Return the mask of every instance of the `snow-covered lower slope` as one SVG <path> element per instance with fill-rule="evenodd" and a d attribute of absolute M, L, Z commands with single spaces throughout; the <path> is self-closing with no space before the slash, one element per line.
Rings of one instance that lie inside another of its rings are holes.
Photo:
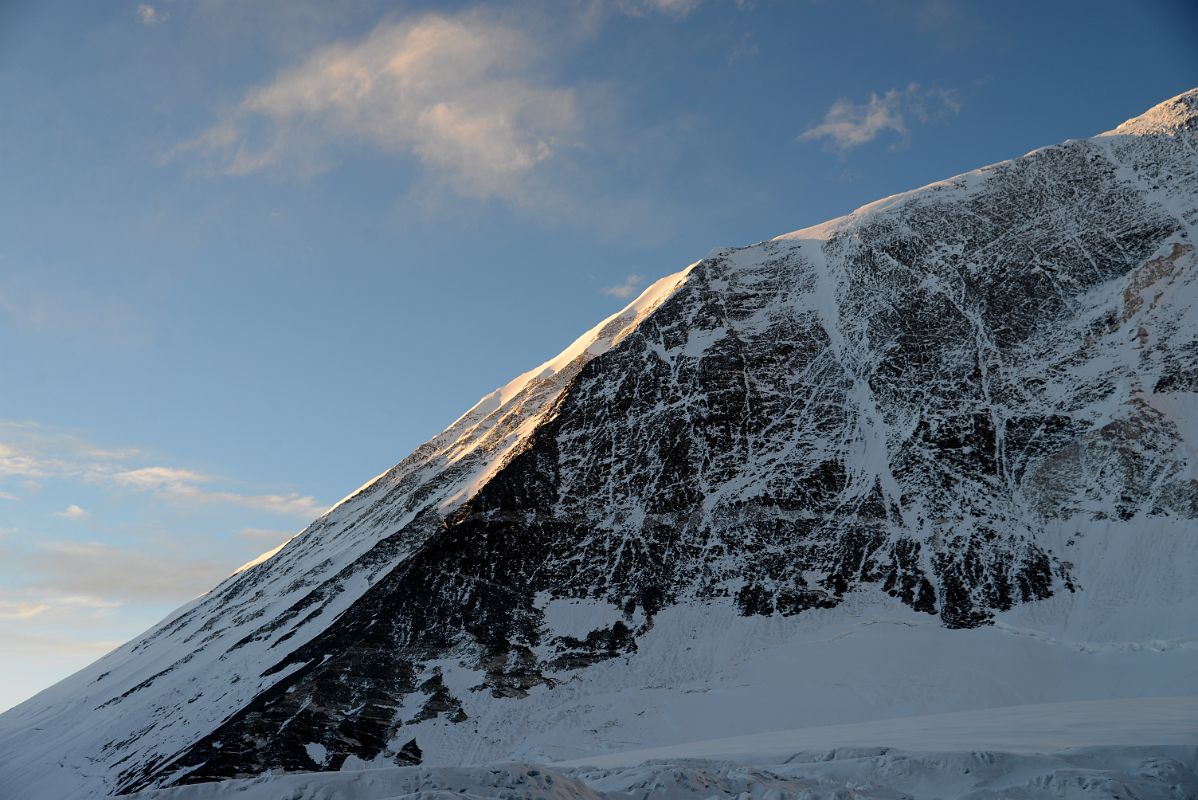
<path fill-rule="evenodd" d="M 1030 755 L 1097 747 L 1182 746 L 1198 750 L 1198 697 L 1188 696 L 1035 704 L 879 720 L 874 722 L 773 731 L 731 738 L 683 743 L 649 750 L 627 751 L 561 763 L 556 766 L 608 768 L 682 759 L 704 759 L 749 764 L 783 764 L 799 753 L 871 748 L 948 753 L 991 751 Z"/>
<path fill-rule="evenodd" d="M 249 565 L 133 642 L 0 717 L 0 796 L 78 798 L 289 771 L 551 760 L 768 730 L 1024 703 L 1198 693 L 1198 256 L 1198 89 L 1095 138 L 1071 141 L 875 203 L 839 219 L 745 248 L 722 250 L 661 281 L 555 358 L 495 391 L 401 463 L 355 492 L 269 557 Z"/>
<path fill-rule="evenodd" d="M 506 764 L 484 767 L 413 767 L 267 777 L 144 792 L 139 800 L 277 800 L 382 800 L 386 798 L 514 798 L 704 800 L 715 798 L 941 798 L 1099 799 L 1182 800 L 1198 795 L 1198 698 L 1191 696 L 1036 705 L 883 720 L 871 723 L 795 729 L 720 740 L 691 742 L 651 750 L 624 752 L 573 762 L 544 765 Z"/>

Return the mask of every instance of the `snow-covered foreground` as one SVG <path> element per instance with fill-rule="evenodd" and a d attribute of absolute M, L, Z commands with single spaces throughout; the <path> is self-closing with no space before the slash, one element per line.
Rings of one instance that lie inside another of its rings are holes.
<path fill-rule="evenodd" d="M 838 749 L 881 748 L 947 753 L 956 752 L 995 751 L 1027 755 L 1060 752 L 1082 748 L 1118 748 L 1133 745 L 1178 745 L 1198 748 L 1198 696 L 1119 699 L 1038 704 L 898 718 L 861 723 L 794 729 L 604 755 L 560 764 L 564 766 L 612 767 L 682 759 L 707 759 L 745 764 L 787 762 L 797 753 L 832 752 Z"/>
<path fill-rule="evenodd" d="M 1198 797 L 1198 696 L 1041 704 L 782 731 L 608 755 L 550 765 L 510 764 L 474 767 L 415 767 L 286 775 L 158 790 L 135 795 L 143 800 L 382 800 L 386 798 L 658 798 L 665 800 L 692 798 L 973 798 L 1168 798 L 1176 800 Z"/>

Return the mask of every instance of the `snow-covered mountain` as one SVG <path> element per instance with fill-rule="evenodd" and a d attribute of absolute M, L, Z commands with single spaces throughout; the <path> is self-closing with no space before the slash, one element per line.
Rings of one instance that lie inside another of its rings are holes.
<path fill-rule="evenodd" d="M 871 204 L 839 219 L 745 248 L 721 250 L 662 280 L 550 361 L 489 394 L 443 432 L 337 505 L 279 550 L 248 565 L 147 633 L 0 717 L 0 796 L 82 798 L 260 774 L 402 764 L 463 765 L 514 759 L 544 761 L 770 730 L 1023 703 L 1198 693 L 1198 179 L 1198 90 L 1191 90 L 1094 139 L 1074 140 Z"/>

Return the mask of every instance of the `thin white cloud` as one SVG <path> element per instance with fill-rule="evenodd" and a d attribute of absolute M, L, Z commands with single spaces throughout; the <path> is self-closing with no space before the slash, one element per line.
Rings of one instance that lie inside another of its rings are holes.
<path fill-rule="evenodd" d="M 680 19 L 687 17 L 692 13 L 702 4 L 702 0 L 619 0 L 618 7 L 624 13 L 634 16 L 638 16 L 653 12 L 660 13 Z"/>
<path fill-rule="evenodd" d="M 634 295 L 644 283 L 644 276 L 636 274 L 628 274 L 622 282 L 616 285 L 600 289 L 605 294 L 622 299 L 626 299 Z"/>
<path fill-rule="evenodd" d="M 153 6 L 144 3 L 137 6 L 137 16 L 138 20 L 142 25 L 149 26 L 154 26 L 162 24 L 169 16 L 169 14 L 161 12 Z"/>
<path fill-rule="evenodd" d="M 0 620 L 23 621 L 36 618 L 39 624 L 79 621 L 80 615 L 103 614 L 121 606 L 122 603 L 92 596 L 62 591 L 42 586 L 21 590 L 5 591 L 0 597 Z"/>
<path fill-rule="evenodd" d="M 296 493 L 280 494 L 250 494 L 207 488 L 203 485 L 215 481 L 213 477 L 189 470 L 160 466 L 152 466 L 105 475 L 105 479 L 137 490 L 151 492 L 172 500 L 202 504 L 222 503 L 241 506 L 280 515 L 294 516 L 309 519 L 318 516 L 327 509 L 327 505 L 321 503 L 314 498 Z"/>
<path fill-rule="evenodd" d="M 312 519 L 325 511 L 328 506 L 311 496 L 294 493 L 248 493 L 220 487 L 216 477 L 187 469 L 154 464 L 130 468 L 121 463 L 127 459 L 145 456 L 137 448 L 106 448 L 91 444 L 73 435 L 55 432 L 35 424 L 0 421 L 0 479 L 16 479 L 28 481 L 66 480 L 149 493 L 161 498 L 180 503 L 233 505 L 278 515 Z M 58 514 L 71 519 L 81 519 L 86 511 L 68 509 Z"/>
<path fill-rule="evenodd" d="M 216 160 L 223 172 L 242 175 L 288 164 L 304 169 L 321 169 L 337 145 L 365 141 L 382 150 L 415 156 L 428 170 L 445 177 L 456 192 L 469 197 L 511 199 L 518 197 L 524 178 L 574 141 L 581 125 L 572 90 L 547 83 L 543 77 L 544 46 L 540 40 L 481 11 L 470 11 L 455 15 L 430 14 L 411 21 L 381 23 L 363 39 L 323 47 L 297 66 L 280 73 L 271 83 L 252 89 L 227 116 L 196 138 L 177 146 L 168 158 L 193 152 Z"/>
<path fill-rule="evenodd" d="M 303 519 L 311 519 L 324 513 L 329 507 L 325 504 L 321 503 L 312 497 L 295 493 L 283 494 L 263 494 L 251 495 L 226 492 L 214 492 L 209 494 L 214 501 L 231 503 L 280 515 L 287 515 Z"/>
<path fill-rule="evenodd" d="M 52 471 L 51 463 L 34 457 L 8 444 L 0 442 L 0 477 L 40 478 L 45 477 Z"/>
<path fill-rule="evenodd" d="M 111 475 L 111 479 L 116 483 L 147 491 L 170 489 L 176 487 L 206 482 L 212 480 L 207 476 L 190 470 L 159 466 L 152 466 L 117 472 Z"/>
<path fill-rule="evenodd" d="M 956 114 L 960 109 L 959 93 L 953 89 L 926 89 L 913 82 L 902 89 L 893 88 L 880 95 L 872 92 L 866 102 L 854 103 L 846 99 L 837 100 L 830 108 L 821 122 L 805 131 L 799 137 L 802 141 L 824 140 L 830 148 L 842 153 L 870 142 L 886 132 L 899 136 L 897 145 L 905 144 L 910 135 L 910 120 L 922 124 Z"/>
<path fill-rule="evenodd" d="M 0 620 L 25 620 L 30 619 L 50 610 L 51 606 L 45 603 L 23 602 L 0 601 Z"/>
<path fill-rule="evenodd" d="M 56 515 L 71 520 L 79 520 L 89 517 L 89 512 L 75 504 L 71 504 L 64 511 L 56 512 Z"/>
<path fill-rule="evenodd" d="M 701 115 L 636 115 L 617 85 L 569 68 L 579 56 L 592 53 L 605 26 L 622 17 L 619 0 L 589 0 L 560 4 L 561 13 L 543 14 L 543 3 L 485 4 L 466 11 L 390 17 L 366 35 L 329 44 L 329 31 L 345 29 L 327 6 L 317 6 L 284 36 L 285 19 L 271 26 L 264 4 L 211 0 L 199 5 L 209 23 L 253 28 L 264 41 L 263 57 L 285 66 L 271 78 L 237 95 L 196 135 L 169 148 L 158 160 L 203 175 L 250 175 L 268 171 L 277 176 L 305 178 L 332 169 L 348 158 L 372 157 L 379 164 L 396 163 L 395 192 L 373 211 L 386 219 L 409 221 L 481 212 L 461 198 L 503 203 L 536 225 L 585 229 L 590 235 L 655 242 L 669 238 L 681 217 L 665 176 L 683 159 L 675 141 L 661 134 L 666 128 L 692 125 Z M 638 4 L 644 14 L 692 6 Z"/>

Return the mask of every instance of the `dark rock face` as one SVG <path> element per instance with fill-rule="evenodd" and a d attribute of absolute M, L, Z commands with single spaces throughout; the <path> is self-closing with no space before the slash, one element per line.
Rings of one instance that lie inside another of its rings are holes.
<path fill-rule="evenodd" d="M 633 654 L 663 608 L 682 603 L 731 603 L 744 615 L 787 615 L 837 607 L 852 593 L 882 592 L 954 629 L 981 626 L 1011 607 L 1079 589 L 1053 527 L 1140 516 L 1198 518 L 1198 489 L 1177 423 L 1159 397 L 1195 390 L 1198 280 L 1191 231 L 1198 218 L 1198 151 L 1191 128 L 1198 92 L 1190 99 L 1095 139 L 1067 143 L 882 202 L 832 223 L 748 248 L 716 252 L 594 330 L 581 348 L 487 397 L 441 435 L 342 504 L 271 559 L 229 579 L 203 601 L 128 647 L 133 658 L 175 646 L 164 671 L 120 679 L 103 707 L 115 714 L 136 701 L 150 709 L 148 727 L 106 751 L 117 791 L 256 775 L 266 770 L 341 769 L 350 758 L 416 764 L 433 748 L 404 729 L 430 720 L 477 727 L 463 702 L 473 692 L 506 702 L 585 674 L 593 664 Z M 231 675 L 224 714 L 173 731 L 162 744 L 149 735 L 184 706 L 145 701 L 163 682 L 198 672 L 202 663 Z M 556 597 L 606 601 L 622 615 L 580 632 L 555 630 L 544 609 Z M 451 660 L 479 674 L 477 685 L 455 688 L 443 671 Z"/>

